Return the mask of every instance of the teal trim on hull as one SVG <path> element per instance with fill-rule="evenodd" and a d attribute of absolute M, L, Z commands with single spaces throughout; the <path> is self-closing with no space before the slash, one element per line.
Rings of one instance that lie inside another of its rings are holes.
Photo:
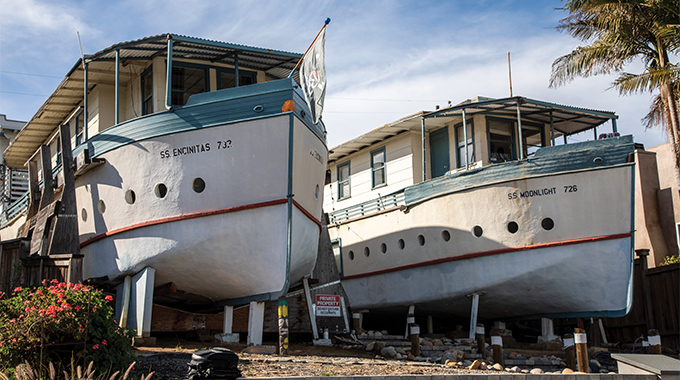
<path fill-rule="evenodd" d="M 281 108 L 286 100 L 295 101 L 295 114 L 325 145 L 325 129 L 322 123 L 313 124 L 303 96 L 297 84 L 290 78 L 281 80 L 193 95 L 185 106 L 168 111 L 163 111 L 133 119 L 112 127 L 98 134 L 74 150 L 75 156 L 87 147 L 91 157 L 96 157 L 125 145 L 160 136 L 257 119 L 285 115 Z"/>

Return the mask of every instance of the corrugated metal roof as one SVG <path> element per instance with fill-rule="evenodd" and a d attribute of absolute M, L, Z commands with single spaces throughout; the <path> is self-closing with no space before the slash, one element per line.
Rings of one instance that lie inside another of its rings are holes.
<path fill-rule="evenodd" d="M 467 100 L 457 105 L 434 111 L 422 111 L 376 129 L 331 149 L 329 153 L 329 163 L 340 160 L 355 152 L 408 130 L 421 130 L 421 118 L 425 118 L 425 130 L 428 131 L 442 127 L 451 122 L 462 122 L 462 114 L 464 109 L 468 118 L 475 114 L 511 119 L 517 119 L 517 105 L 519 105 L 522 121 L 540 123 L 549 125 L 552 119 L 555 130 L 558 134 L 570 135 L 594 128 L 612 119 L 619 118 L 615 113 L 608 111 L 601 111 L 556 104 L 518 96 L 509 98 L 495 99 L 478 97 L 473 100 Z"/>
<path fill-rule="evenodd" d="M 263 71 L 272 78 L 286 78 L 302 55 L 297 53 L 268 49 L 172 34 L 163 34 L 117 44 L 90 55 L 85 55 L 85 60 L 88 64 L 88 85 L 90 89 L 98 84 L 115 85 L 115 55 L 119 52 L 121 65 L 120 76 L 121 82 L 125 82 L 141 72 L 154 57 L 167 55 L 167 41 L 170 35 L 173 40 L 173 59 L 187 59 L 234 65 L 238 62 L 238 68 Z M 55 90 L 21 131 L 4 154 L 6 164 L 13 168 L 21 168 L 33 154 L 53 133 L 59 124 L 65 122 L 68 117 L 72 115 L 84 97 L 84 71 L 81 58 L 75 64 Z"/>

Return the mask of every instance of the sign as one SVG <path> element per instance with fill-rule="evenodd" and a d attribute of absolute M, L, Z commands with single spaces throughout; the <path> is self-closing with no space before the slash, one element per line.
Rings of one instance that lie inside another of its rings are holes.
<path fill-rule="evenodd" d="M 316 317 L 341 317 L 341 310 L 340 295 L 316 295 Z"/>

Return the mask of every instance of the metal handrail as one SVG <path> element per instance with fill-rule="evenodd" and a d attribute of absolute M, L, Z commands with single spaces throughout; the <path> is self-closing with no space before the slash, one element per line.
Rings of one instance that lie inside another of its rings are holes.
<path fill-rule="evenodd" d="M 335 211 L 329 214 L 329 220 L 330 224 L 335 224 L 353 218 L 381 211 L 400 204 L 404 204 L 405 198 L 403 190 L 401 191 L 354 205 Z"/>

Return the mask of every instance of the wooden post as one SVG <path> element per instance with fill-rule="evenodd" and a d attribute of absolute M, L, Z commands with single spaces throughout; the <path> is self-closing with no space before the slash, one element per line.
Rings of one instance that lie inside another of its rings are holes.
<path fill-rule="evenodd" d="M 650 353 L 653 354 L 662 354 L 662 349 L 660 336 L 658 331 L 654 329 L 650 329 L 648 332 L 648 338 Z"/>
<path fill-rule="evenodd" d="M 353 330 L 357 333 L 355 334 L 359 334 L 362 332 L 361 325 L 361 314 L 359 313 L 354 313 L 352 314 L 353 320 Z"/>
<path fill-rule="evenodd" d="M 262 345 L 263 330 L 265 303 L 261 301 L 251 301 L 250 303 L 248 323 L 248 333 L 247 342 L 248 346 L 258 346 Z"/>
<path fill-rule="evenodd" d="M 643 293 L 643 301 L 645 316 L 645 321 L 648 329 L 654 329 L 655 327 L 651 292 L 647 274 L 648 272 L 648 263 L 649 249 L 639 249 L 634 251 L 640 259 L 640 277 Z"/>
<path fill-rule="evenodd" d="M 287 301 L 283 300 L 279 300 L 278 307 L 279 344 L 278 351 L 279 355 L 288 355 L 289 343 L 288 311 Z"/>
<path fill-rule="evenodd" d="M 416 324 L 410 324 L 409 327 L 410 338 L 411 344 L 411 353 L 416 357 L 420 356 L 420 333 L 419 326 Z"/>
<path fill-rule="evenodd" d="M 413 324 L 415 324 L 415 318 L 414 314 L 415 310 L 415 306 L 414 305 L 410 305 L 409 307 L 407 316 L 405 338 L 408 339 L 410 334 L 410 330 L 409 327 Z"/>
<path fill-rule="evenodd" d="M 574 339 L 573 334 L 565 334 L 563 340 L 565 352 L 565 358 L 566 366 L 572 370 L 576 372 L 576 363 L 575 354 Z"/>
<path fill-rule="evenodd" d="M 503 348 L 503 342 L 500 330 L 491 330 L 490 334 L 491 338 L 491 342 L 493 353 L 493 358 L 494 362 L 499 364 L 504 367 Z"/>
<path fill-rule="evenodd" d="M 587 337 L 584 329 L 576 328 L 574 331 L 574 339 L 576 350 L 576 357 L 577 361 L 578 371 L 586 373 L 589 373 L 589 365 L 587 347 Z"/>
<path fill-rule="evenodd" d="M 476 337 L 478 352 L 482 355 L 482 359 L 484 359 L 485 355 L 485 343 L 484 339 L 485 333 L 484 325 L 482 324 L 477 324 L 476 329 Z"/>

